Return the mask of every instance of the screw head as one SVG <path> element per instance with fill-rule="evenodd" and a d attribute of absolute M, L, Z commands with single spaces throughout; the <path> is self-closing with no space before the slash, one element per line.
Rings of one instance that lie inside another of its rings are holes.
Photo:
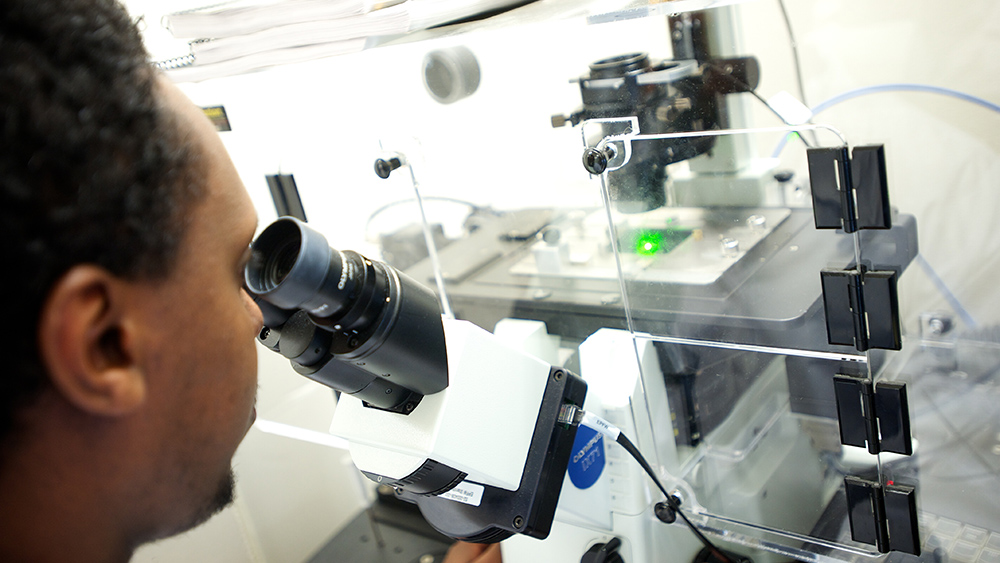
<path fill-rule="evenodd" d="M 585 150 L 583 157 L 583 164 L 586 170 L 592 174 L 599 175 L 603 173 L 607 169 L 608 163 L 607 157 L 602 150 L 594 148 L 589 148 Z"/>
<path fill-rule="evenodd" d="M 728 237 L 724 237 L 721 242 L 721 246 L 722 254 L 727 257 L 734 257 L 738 255 L 740 250 L 739 240 Z"/>
<path fill-rule="evenodd" d="M 524 520 L 522 516 L 519 515 L 514 518 L 512 523 L 514 528 L 520 529 L 524 524 Z"/>
<path fill-rule="evenodd" d="M 547 245 L 553 246 L 558 244 L 561 238 L 561 230 L 556 227 L 548 227 L 542 231 L 542 239 Z"/>
<path fill-rule="evenodd" d="M 676 512 L 665 502 L 660 501 L 654 507 L 654 515 L 661 521 L 668 524 L 673 524 L 676 520 Z"/>
<path fill-rule="evenodd" d="M 400 167 L 402 163 L 399 158 L 393 158 L 387 159 L 377 159 L 374 164 L 374 168 L 376 175 L 383 179 L 385 179 L 389 177 L 392 171 Z"/>
<path fill-rule="evenodd" d="M 617 304 L 621 302 L 621 295 L 616 293 L 610 293 L 601 297 L 600 301 L 602 305 L 613 305 Z"/>
<path fill-rule="evenodd" d="M 552 296 L 552 291 L 545 289 L 539 289 L 532 294 L 532 299 L 540 301 L 540 300 L 544 300 Z"/>
<path fill-rule="evenodd" d="M 782 170 L 775 173 L 773 177 L 777 182 L 784 183 L 790 181 L 794 176 L 794 172 L 789 170 Z"/>

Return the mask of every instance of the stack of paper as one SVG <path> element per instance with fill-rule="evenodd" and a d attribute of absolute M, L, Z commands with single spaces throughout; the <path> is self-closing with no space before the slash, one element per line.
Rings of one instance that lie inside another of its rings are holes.
<path fill-rule="evenodd" d="M 195 81 L 241 73 L 266 67 L 361 51 L 369 38 L 399 35 L 523 4 L 526 0 L 239 0 L 164 16 L 162 24 L 176 38 L 189 39 L 190 55 L 158 64 L 176 81 Z"/>

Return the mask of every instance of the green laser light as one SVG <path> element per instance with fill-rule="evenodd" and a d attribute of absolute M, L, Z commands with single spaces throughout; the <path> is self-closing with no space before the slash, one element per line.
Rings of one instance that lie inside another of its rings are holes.
<path fill-rule="evenodd" d="M 645 231 L 638 234 L 635 246 L 635 250 L 637 254 L 645 256 L 650 256 L 658 253 L 662 245 L 662 233 L 655 231 Z"/>

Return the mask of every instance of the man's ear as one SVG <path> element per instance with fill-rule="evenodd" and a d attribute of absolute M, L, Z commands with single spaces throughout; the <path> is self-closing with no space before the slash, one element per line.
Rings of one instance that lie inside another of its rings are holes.
<path fill-rule="evenodd" d="M 79 265 L 72 268 L 54 284 L 43 305 L 38 328 L 39 347 L 42 361 L 56 390 L 70 403 L 83 411 L 100 416 L 119 416 L 131 413 L 145 401 L 147 391 L 145 377 L 137 359 L 135 325 L 129 316 L 128 283 L 114 276 L 104 269 L 90 265 Z"/>

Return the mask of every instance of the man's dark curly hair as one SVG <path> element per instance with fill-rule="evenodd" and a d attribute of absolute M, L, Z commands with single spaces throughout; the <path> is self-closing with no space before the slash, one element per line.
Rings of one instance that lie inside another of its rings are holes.
<path fill-rule="evenodd" d="M 39 314 L 52 285 L 75 264 L 95 264 L 124 279 L 154 279 L 168 275 L 184 233 L 183 213 L 201 194 L 195 151 L 186 146 L 173 113 L 162 105 L 156 79 L 136 26 L 116 0 L 3 0 L 0 4 L 0 239 L 4 244 L 0 287 L 8 324 L 7 337 L 3 339 L 6 357 L 15 361 L 0 377 L 0 442 L 11 437 L 17 410 L 35 399 L 49 381 L 40 359 L 37 340 Z"/>

